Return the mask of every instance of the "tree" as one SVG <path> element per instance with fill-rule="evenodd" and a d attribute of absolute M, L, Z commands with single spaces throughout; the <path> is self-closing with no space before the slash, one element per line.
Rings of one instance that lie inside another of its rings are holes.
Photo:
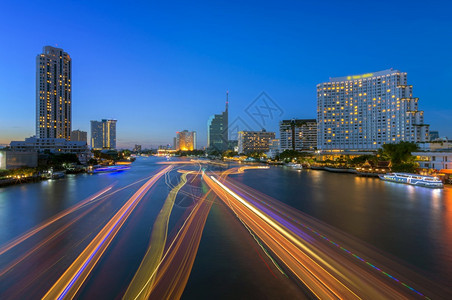
<path fill-rule="evenodd" d="M 414 172 L 417 166 L 415 162 L 415 157 L 410 153 L 417 151 L 418 147 L 415 143 L 403 141 L 396 144 L 395 143 L 385 144 L 383 146 L 379 151 L 379 154 L 381 157 L 390 161 L 392 166 L 392 170 L 398 172 Z"/>
<path fill-rule="evenodd" d="M 371 161 L 375 162 L 376 160 L 376 156 L 374 155 L 367 154 L 363 155 L 357 156 L 352 159 L 351 159 L 350 163 L 355 166 L 358 166 L 363 164 L 367 161 Z"/>
<path fill-rule="evenodd" d="M 225 157 L 232 157 L 238 155 L 238 153 L 233 151 L 234 150 L 228 150 L 224 152 L 223 155 Z"/>

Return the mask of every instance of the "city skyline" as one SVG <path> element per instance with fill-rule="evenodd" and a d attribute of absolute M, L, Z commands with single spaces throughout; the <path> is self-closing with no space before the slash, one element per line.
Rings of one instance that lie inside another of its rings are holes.
<path fill-rule="evenodd" d="M 452 126 L 452 97 L 448 89 L 452 78 L 452 22 L 450 1 L 294 1 L 132 1 L 26 1 L 1 3 L 2 46 L 0 50 L 0 300 L 11 299 L 319 299 L 452 299 Z"/>
<path fill-rule="evenodd" d="M 73 100 L 72 127 L 89 132 L 89 120 L 108 117 L 120 120 L 122 125 L 118 130 L 118 149 L 140 144 L 147 147 L 170 143 L 177 129 L 188 127 L 199 133 L 198 143 L 201 148 L 207 144 L 206 121 L 212 114 L 222 110 L 224 90 L 229 90 L 231 100 L 230 121 L 243 116 L 246 108 L 264 90 L 285 112 L 265 129 L 278 132 L 278 122 L 283 119 L 312 118 L 316 112 L 316 85 L 331 77 L 361 74 L 391 68 L 407 71 L 414 94 L 420 99 L 425 115 L 424 119 L 432 131 L 439 131 L 440 136 L 452 136 L 447 122 L 452 109 L 446 89 L 451 78 L 451 65 L 448 53 L 450 41 L 439 38 L 449 34 L 452 27 L 446 18 L 444 6 L 425 8 L 417 4 L 410 5 L 410 17 L 396 19 L 397 7 L 403 7 L 403 2 L 392 4 L 392 10 L 386 10 L 383 4 L 375 10 L 375 21 L 364 18 L 368 3 L 340 17 L 334 15 L 334 10 L 339 4 L 329 3 L 322 13 L 307 15 L 304 11 L 316 11 L 317 4 L 309 4 L 309 9 L 304 10 L 301 4 L 288 3 L 287 8 L 270 10 L 268 2 L 257 5 L 246 4 L 242 10 L 238 10 L 236 5 L 206 5 L 198 13 L 195 7 L 180 6 L 172 12 L 169 7 L 143 4 L 127 9 L 115 3 L 109 6 L 109 15 L 103 15 L 101 5 L 96 6 L 80 20 L 68 16 L 67 27 L 49 36 L 33 26 L 38 17 L 33 12 L 37 4 L 31 3 L 25 8 L 9 3 L 1 13 L 3 26 L 15 24 L 16 30 L 14 34 L 7 31 L 4 42 L 16 46 L 17 51 L 11 52 L 7 46 L 0 50 L 1 79 L 0 96 L 4 105 L 0 115 L 0 145 L 34 135 L 34 97 L 35 85 L 34 58 L 45 45 L 57 46 L 68 52 L 73 60 Z M 200 18 L 182 31 L 181 27 L 186 9 Z M 84 11 L 84 4 L 65 3 L 59 10 Z M 174 12 L 170 19 L 181 20 L 170 29 L 161 14 L 165 15 Z M 133 36 L 123 39 L 114 36 L 118 29 L 120 33 L 133 32 Z M 415 37 L 420 40 L 414 48 L 403 46 Z M 156 112 L 166 110 L 176 118 L 168 118 Z M 95 21 L 93 17 L 103 17 L 108 26 Z M 225 13 L 233 23 L 216 17 Z M 238 40 L 244 45 L 242 51 L 236 48 Z M 403 37 L 397 29 L 400 25 L 405 29 Z M 272 26 L 265 20 L 270 17 L 275 21 Z M 382 42 L 374 43 L 376 37 L 384 37 Z M 354 43 L 358 36 L 363 48 Z M 128 22 L 127 28 L 121 29 L 122 22 Z M 319 46 L 326 36 L 330 41 Z M 354 16 L 353 21 L 347 21 L 346 16 Z M 310 32 L 303 30 L 306 25 L 310 28 Z M 261 130 L 252 124 L 254 130 Z"/>

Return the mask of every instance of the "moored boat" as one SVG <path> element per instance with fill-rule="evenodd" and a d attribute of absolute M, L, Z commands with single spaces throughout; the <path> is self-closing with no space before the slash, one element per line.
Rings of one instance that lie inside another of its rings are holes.
<path fill-rule="evenodd" d="M 350 168 L 344 168 L 328 167 L 324 167 L 324 170 L 331 172 L 340 173 L 350 173 L 355 174 L 358 172 L 354 169 Z"/>
<path fill-rule="evenodd" d="M 88 173 L 98 173 L 115 172 L 124 171 L 130 169 L 130 166 L 128 165 L 113 165 L 111 166 L 104 166 L 94 167 L 88 170 Z"/>
<path fill-rule="evenodd" d="M 444 186 L 442 182 L 438 177 L 432 176 L 421 175 L 408 173 L 388 173 L 386 174 L 379 174 L 379 178 L 385 181 L 408 184 L 412 185 L 425 187 L 432 188 L 443 188 Z"/>
<path fill-rule="evenodd" d="M 303 168 L 304 167 L 300 164 L 296 163 L 288 163 L 287 166 L 297 170 L 302 170 Z"/>

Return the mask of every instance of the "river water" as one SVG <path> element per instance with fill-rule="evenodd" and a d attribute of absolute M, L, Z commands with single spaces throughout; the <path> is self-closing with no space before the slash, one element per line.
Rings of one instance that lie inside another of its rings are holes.
<path fill-rule="evenodd" d="M 272 167 L 266 170 L 251 170 L 231 176 L 236 180 L 289 205 L 357 238 L 374 247 L 432 279 L 447 283 L 452 281 L 452 188 L 436 190 L 400 184 L 384 182 L 374 178 L 362 178 L 347 174 L 340 174 L 311 170 L 296 171 L 286 167 Z M 250 251 L 239 259 L 241 251 L 253 247 L 245 235 L 239 234 L 226 208 L 219 203 L 215 203 L 208 218 L 197 256 L 183 298 L 273 298 L 263 285 L 272 279 L 261 272 Z M 128 171 L 108 174 L 68 176 L 64 179 L 39 182 L 0 188 L 0 246 L 52 216 L 112 184 L 119 189 L 155 174 L 162 166 L 157 164 L 159 158 L 139 158 Z M 143 200 L 107 251 L 80 294 L 86 298 L 116 298 L 124 292 L 146 251 L 152 226 L 169 190 L 162 178 L 150 191 L 150 196 Z M 90 233 L 95 228 L 100 228 L 139 187 L 139 183 L 116 193 L 85 217 L 55 243 L 48 245 L 48 252 L 55 256 L 63 254 L 67 262 L 62 262 L 60 267 L 65 267 L 94 236 Z M 42 278 L 46 283 L 35 280 L 37 298 L 57 279 L 62 270 L 54 270 Z M 13 284 L 15 278 L 11 277 L 0 284 L 0 295 Z M 285 292 L 294 288 L 292 283 L 282 283 Z M 0 257 L 0 264 L 7 264 L 8 254 Z M 25 251 L 28 245 L 18 246 L 18 251 Z M 276 290 L 273 286 L 266 284 L 268 290 Z M 9 295 L 24 296 L 19 293 Z M 78 241 L 75 246 L 71 241 Z M 279 298 L 285 298 L 283 293 Z M 178 213 L 177 206 L 174 213 Z"/>

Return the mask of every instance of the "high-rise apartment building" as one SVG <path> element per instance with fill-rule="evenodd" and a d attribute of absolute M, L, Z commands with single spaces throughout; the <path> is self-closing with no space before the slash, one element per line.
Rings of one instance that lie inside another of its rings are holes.
<path fill-rule="evenodd" d="M 275 139 L 275 132 L 268 132 L 263 129 L 262 131 L 238 131 L 238 153 L 244 153 L 246 154 L 254 152 L 259 152 L 263 153 L 269 151 L 269 141 Z"/>
<path fill-rule="evenodd" d="M 197 132 L 193 131 L 183 130 L 185 131 L 177 132 L 176 135 L 176 150 L 188 151 L 195 150 L 196 148 L 196 133 Z"/>
<path fill-rule="evenodd" d="M 322 150 L 376 150 L 386 143 L 396 143 L 401 141 L 420 142 L 427 141 L 429 128 L 423 121 L 423 111 L 418 110 L 418 98 L 414 98 L 412 94 L 412 86 L 407 84 L 407 73 L 391 69 L 368 74 L 331 78 L 329 82 L 317 84 L 317 95 L 318 131 L 317 138 L 318 148 Z"/>
<path fill-rule="evenodd" d="M 36 136 L 39 138 L 64 138 L 70 141 L 71 131 L 71 105 L 72 101 L 71 94 L 71 87 L 72 83 L 71 79 L 72 63 L 69 54 L 62 49 L 49 46 L 45 46 L 42 53 L 37 56 L 36 61 Z"/>
<path fill-rule="evenodd" d="M 226 97 L 226 105 L 224 113 L 213 115 L 208 121 L 208 134 L 207 139 L 208 137 L 207 145 L 210 150 L 215 150 L 221 152 L 228 150 L 228 103 L 229 105 L 228 98 L 228 91 Z"/>
<path fill-rule="evenodd" d="M 73 130 L 71 133 L 71 141 L 83 142 L 87 143 L 87 132 L 85 131 L 77 130 Z"/>
<path fill-rule="evenodd" d="M 303 150 L 315 150 L 317 147 L 317 123 L 316 119 L 294 119 L 290 120 L 282 120 L 280 123 L 280 147 L 281 151 L 288 150 L 302 151 Z"/>
<path fill-rule="evenodd" d="M 111 120 L 103 119 L 100 121 L 91 121 L 91 148 L 95 150 L 110 149 L 116 149 L 116 124 L 117 120 Z"/>

